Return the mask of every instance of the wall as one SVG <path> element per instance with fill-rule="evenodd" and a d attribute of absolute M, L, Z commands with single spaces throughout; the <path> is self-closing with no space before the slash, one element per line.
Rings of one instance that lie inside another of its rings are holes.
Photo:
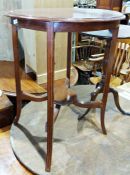
<path fill-rule="evenodd" d="M 46 32 L 35 32 L 31 31 L 30 35 L 32 39 L 30 46 L 29 45 L 29 41 L 28 37 L 27 37 L 30 31 L 26 31 L 28 30 L 24 31 L 24 38 L 25 44 L 24 44 L 26 52 L 25 53 L 25 57 L 26 57 L 25 61 L 27 70 L 30 70 L 27 68 L 31 68 L 36 74 L 37 80 L 38 83 L 42 83 L 47 81 L 46 78 L 46 70 L 47 50 L 47 37 Z M 55 39 L 55 58 L 56 62 L 55 67 L 55 78 L 57 79 L 65 77 L 66 72 L 65 67 L 66 69 L 66 61 L 67 53 L 66 55 L 67 47 L 67 34 L 65 33 L 57 33 Z M 45 8 L 58 8 L 63 7 L 61 8 L 73 7 L 73 0 L 38 0 L 32 5 L 36 8 L 44 7 Z M 31 49 L 31 53 L 30 51 Z"/>
<path fill-rule="evenodd" d="M 12 46 L 12 42 L 11 25 L 9 23 L 9 19 L 3 15 L 7 13 L 7 11 L 12 10 L 17 8 L 21 8 L 20 1 L 21 0 L 0 0 L 0 60 L 12 60 L 13 58 Z"/>
<path fill-rule="evenodd" d="M 21 8 L 27 9 L 26 8 L 52 7 L 52 8 L 57 7 L 57 8 L 62 7 L 66 8 L 67 7 L 72 7 L 73 5 L 73 0 L 0 0 L 0 24 L 1 22 L 0 29 L 0 38 L 1 42 L 0 43 L 0 60 L 5 60 L 3 59 L 9 60 L 13 60 L 12 45 L 12 39 L 11 26 L 9 23 L 9 19 L 5 17 L 2 16 L 5 12 L 11 10 Z M 27 72 L 29 69 L 27 68 L 30 68 L 36 73 L 37 77 L 38 80 L 39 78 L 39 82 L 42 82 L 42 79 L 46 79 L 46 33 L 44 32 L 38 32 L 22 29 L 21 29 L 19 33 L 20 42 L 24 48 L 25 52 L 25 58 L 26 68 Z M 62 75 L 65 73 L 66 61 L 66 56 L 67 38 L 67 34 L 63 34 L 58 33 L 60 34 L 56 34 L 56 51 L 55 56 L 57 64 L 55 66 L 57 73 L 58 77 L 62 79 Z M 38 62 L 36 61 L 39 60 Z"/>

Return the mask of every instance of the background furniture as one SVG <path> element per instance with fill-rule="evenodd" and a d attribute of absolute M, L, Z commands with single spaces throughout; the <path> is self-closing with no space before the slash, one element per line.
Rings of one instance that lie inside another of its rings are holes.
<path fill-rule="evenodd" d="M 129 77 L 130 69 L 130 40 L 126 39 L 128 40 L 122 39 L 118 39 L 116 51 L 115 56 L 116 56 L 116 60 L 114 64 L 113 71 L 110 82 L 110 87 L 116 87 L 126 82 L 127 82 L 127 78 Z M 91 77 L 90 80 L 93 84 L 96 84 L 100 82 L 101 78 L 102 77 Z M 93 60 L 94 62 L 94 59 Z"/>
<path fill-rule="evenodd" d="M 76 46 L 72 48 L 75 49 L 75 62 L 74 60 L 73 64 L 77 69 L 79 76 L 77 84 L 89 84 L 90 82 L 89 80 L 92 75 L 95 71 L 103 69 L 102 68 L 102 61 L 104 57 L 104 54 L 101 54 L 105 51 L 104 50 L 102 42 L 99 42 L 99 43 L 95 41 L 91 38 L 89 37 L 87 40 L 83 41 L 82 41 Z M 100 58 L 98 58 L 99 56 L 100 54 Z"/>
<path fill-rule="evenodd" d="M 123 0 L 97 0 L 97 8 L 109 9 L 113 10 L 120 11 L 122 10 L 122 6 Z"/>
<path fill-rule="evenodd" d="M 117 44 L 115 52 L 115 61 L 113 65 L 113 72 L 111 77 L 109 87 L 110 85 L 109 92 L 113 93 L 115 104 L 117 108 L 122 114 L 126 115 L 130 115 L 130 113 L 123 110 L 120 105 L 119 100 L 119 96 L 117 91 L 113 87 L 119 86 L 119 85 L 126 81 L 129 76 L 130 68 L 130 30 L 130 26 L 122 25 L 120 25 L 118 36 Z M 90 78 L 90 81 L 94 84 L 96 84 L 96 90 L 92 93 L 91 94 L 91 101 L 95 101 L 96 97 L 97 99 L 98 94 L 103 93 L 103 86 L 102 77 L 104 73 L 101 76 L 100 78 L 94 77 Z M 101 31 L 86 32 L 87 35 L 97 37 L 101 39 L 109 39 L 111 36 L 111 32 L 108 31 L 108 30 L 105 30 Z M 91 109 L 87 109 L 87 110 L 83 115 L 78 118 L 82 119 L 90 110 Z M 119 76 L 122 74 L 123 77 L 119 78 Z M 105 70 L 103 67 L 103 69 L 103 73 Z M 103 61 L 105 61 L 104 59 Z"/>
<path fill-rule="evenodd" d="M 26 72 L 28 72 L 33 71 L 36 75 L 36 79 L 38 84 L 41 84 L 47 82 L 47 71 L 46 67 L 47 63 L 46 61 L 47 55 L 47 44 L 46 46 L 47 40 L 47 34 L 46 32 L 34 31 L 23 29 L 23 37 L 25 56 L 25 62 Z M 64 32 L 56 34 L 55 46 L 56 50 L 55 55 L 56 62 L 55 67 L 55 79 L 60 79 L 65 78 L 66 70 L 66 60 L 67 54 L 66 56 L 67 44 L 67 33 Z M 36 8 L 72 8 L 73 6 L 73 0 L 47 0 L 43 1 L 39 0 L 35 1 L 33 0 L 33 3 L 27 3 L 29 4 L 24 3 L 23 2 L 22 7 L 23 9 Z"/>

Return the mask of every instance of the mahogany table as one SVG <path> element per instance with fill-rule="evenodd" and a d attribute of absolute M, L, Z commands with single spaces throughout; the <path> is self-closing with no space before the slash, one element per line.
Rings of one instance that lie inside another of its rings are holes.
<path fill-rule="evenodd" d="M 7 14 L 8 17 L 10 17 L 12 26 L 13 46 L 14 55 L 15 71 L 16 86 L 17 102 L 17 111 L 15 120 L 15 124 L 17 127 L 21 111 L 22 100 L 26 99 L 34 101 L 39 102 L 47 100 L 47 123 L 46 127 L 47 131 L 47 146 L 45 166 L 45 170 L 49 172 L 51 169 L 52 149 L 53 143 L 53 125 L 55 120 L 58 113 L 54 115 L 54 102 L 56 105 L 57 110 L 59 110 L 61 105 L 73 103 L 73 104 L 82 108 L 101 108 L 101 125 L 103 133 L 106 134 L 106 131 L 104 123 L 104 118 L 107 99 L 108 94 L 110 77 L 112 70 L 112 66 L 114 62 L 113 54 L 115 49 L 116 43 L 116 39 L 118 31 L 120 20 L 125 18 L 121 13 L 107 10 L 95 9 L 72 9 L 74 8 L 66 9 L 51 9 L 46 9 L 19 10 L 12 11 Z M 68 32 L 68 39 L 67 72 L 67 78 L 69 83 L 70 76 L 71 56 L 71 33 L 74 32 L 88 31 L 97 30 L 104 30 L 107 29 L 111 30 L 112 36 L 109 40 L 107 46 L 107 51 L 105 55 L 105 61 L 104 68 L 105 70 L 103 78 L 104 83 L 103 96 L 101 101 L 85 102 L 79 101 L 75 92 L 71 91 L 68 84 L 68 90 L 65 91 L 65 94 L 63 93 L 62 88 L 59 88 L 57 93 L 56 91 L 54 95 L 54 55 L 55 51 L 54 47 L 55 35 L 56 32 Z M 20 83 L 19 66 L 18 36 L 18 32 L 20 28 L 23 28 L 47 32 L 47 93 L 39 97 L 22 92 Z"/>

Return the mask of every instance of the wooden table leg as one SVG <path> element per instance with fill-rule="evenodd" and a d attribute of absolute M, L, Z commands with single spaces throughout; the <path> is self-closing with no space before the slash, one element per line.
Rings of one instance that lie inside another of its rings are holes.
<path fill-rule="evenodd" d="M 72 33 L 70 32 L 68 32 L 68 37 L 67 50 L 67 78 L 69 81 L 68 85 L 69 83 L 69 88 L 70 86 L 70 81 L 71 67 L 71 56 L 72 58 L 71 54 L 72 48 L 71 50 L 72 46 Z"/>
<path fill-rule="evenodd" d="M 114 101 L 117 108 L 123 115 L 129 115 L 130 117 L 130 112 L 124 111 L 120 105 L 119 100 L 119 95 L 118 91 L 113 88 L 109 88 L 111 89 L 108 91 L 112 93 L 114 97 Z"/>
<path fill-rule="evenodd" d="M 47 108 L 47 150 L 46 161 L 46 165 L 45 170 L 49 172 L 51 169 L 52 152 L 53 142 L 53 127 L 54 119 L 53 121 L 54 107 L 54 34 L 54 29 L 53 22 L 49 22 L 51 23 L 48 23 L 47 36 L 47 91 L 48 95 Z"/>
<path fill-rule="evenodd" d="M 12 33 L 13 45 L 14 61 L 14 66 L 15 74 L 16 90 L 16 116 L 14 122 L 15 123 L 17 123 L 20 117 L 21 109 L 22 105 L 21 90 L 21 83 L 20 76 L 19 61 L 19 52 L 18 37 L 18 30 L 17 26 L 13 25 L 12 26 Z"/>
<path fill-rule="evenodd" d="M 108 41 L 105 55 L 104 60 L 105 64 L 104 62 L 103 73 L 104 74 L 103 77 L 105 83 L 104 84 L 103 92 L 102 105 L 101 112 L 101 116 L 100 121 L 101 119 L 101 124 L 102 130 L 104 134 L 107 134 L 104 121 L 105 112 L 107 100 L 109 90 L 109 86 L 110 78 L 111 76 L 114 63 L 115 60 L 114 57 L 115 54 L 114 54 L 116 46 L 116 40 L 118 29 L 118 28 L 111 30 L 112 34 L 112 38 L 111 40 L 109 39 Z"/>

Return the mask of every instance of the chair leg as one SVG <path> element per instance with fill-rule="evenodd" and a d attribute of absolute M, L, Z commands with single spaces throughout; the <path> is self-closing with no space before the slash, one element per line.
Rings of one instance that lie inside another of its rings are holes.
<path fill-rule="evenodd" d="M 93 90 L 95 91 L 91 93 L 91 97 L 90 101 L 95 101 L 97 96 L 98 96 L 99 93 L 102 93 L 103 86 L 99 84 L 100 85 L 97 85 L 95 90 Z M 90 112 L 91 108 L 88 108 L 85 112 L 85 113 L 78 117 L 78 120 L 81 120 Z"/>
<path fill-rule="evenodd" d="M 130 113 L 129 112 L 125 112 L 121 107 L 119 101 L 119 95 L 117 91 L 115 89 L 111 88 L 110 89 L 109 91 L 113 94 L 114 98 L 114 101 L 117 108 L 123 115 L 130 115 Z"/>

